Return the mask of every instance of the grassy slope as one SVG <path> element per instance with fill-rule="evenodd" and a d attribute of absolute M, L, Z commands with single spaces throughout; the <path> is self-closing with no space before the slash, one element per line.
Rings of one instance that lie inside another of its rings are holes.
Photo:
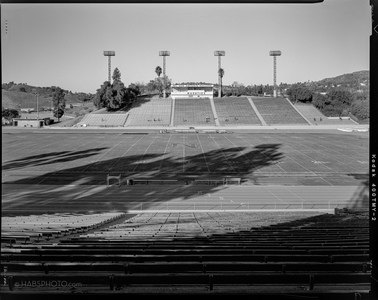
<path fill-rule="evenodd" d="M 2 88 L 2 106 L 9 108 L 35 108 L 36 110 L 37 104 L 37 100 L 35 95 L 31 93 L 29 93 L 18 91 L 11 91 L 3 90 Z M 38 99 L 38 103 L 40 108 L 45 107 L 50 107 L 52 102 L 52 97 L 39 96 Z"/>
<path fill-rule="evenodd" d="M 18 109 L 23 108 L 37 108 L 37 100 L 35 95 L 31 92 L 24 92 L 14 89 L 9 91 L 2 89 L 2 107 Z M 66 95 L 66 103 L 65 116 L 70 116 L 74 117 L 76 112 L 82 115 L 87 113 L 91 110 L 95 110 L 93 103 L 90 101 L 84 103 L 80 101 L 73 95 Z M 45 107 L 48 108 L 52 106 L 52 97 L 48 97 L 46 93 L 40 95 L 38 99 L 38 103 L 40 110 Z M 70 105 L 71 103 L 78 106 L 74 106 L 71 110 Z M 29 89 L 25 88 L 27 91 Z"/>

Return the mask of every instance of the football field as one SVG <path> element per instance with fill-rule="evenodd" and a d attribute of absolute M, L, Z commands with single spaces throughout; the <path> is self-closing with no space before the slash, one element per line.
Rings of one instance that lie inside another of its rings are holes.
<path fill-rule="evenodd" d="M 367 132 L 345 133 L 334 130 L 320 132 L 280 130 L 268 132 L 237 132 L 230 134 L 203 133 L 189 134 L 146 132 L 133 132 L 90 130 L 34 130 L 14 131 L 3 131 L 2 194 L 3 211 L 15 212 L 20 211 L 81 211 L 169 209 L 265 209 L 332 208 L 360 204 L 365 201 L 364 192 L 367 183 L 369 138 Z M 237 177 L 242 179 L 241 185 L 210 184 L 205 181 L 224 177 Z M 167 181 L 147 184 L 126 185 L 126 180 L 140 178 Z M 123 185 L 107 187 L 107 174 L 121 176 Z M 176 180 L 175 184 L 169 184 L 169 180 Z"/>

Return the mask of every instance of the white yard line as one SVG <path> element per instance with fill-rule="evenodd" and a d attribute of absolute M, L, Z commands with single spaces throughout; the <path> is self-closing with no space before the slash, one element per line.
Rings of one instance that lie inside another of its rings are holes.
<path fill-rule="evenodd" d="M 321 152 L 321 156 L 322 155 L 329 158 L 330 159 L 349 167 L 351 167 L 352 169 L 356 169 L 354 167 L 349 164 L 345 163 L 346 162 L 341 161 L 334 157 L 328 154 Z M 338 153 L 339 155 L 346 156 L 346 155 L 341 153 L 337 151 L 332 149 L 333 148 L 324 147 L 328 150 Z M 314 151 L 319 152 L 310 147 L 300 143 L 302 146 L 306 147 L 312 151 Z M 286 145 L 289 147 L 290 147 L 296 151 L 297 151 L 303 155 L 305 154 L 295 149 L 291 146 L 288 144 Z M 311 157 L 311 156 L 306 155 L 306 156 L 314 160 L 316 160 L 316 159 Z M 323 164 L 325 166 L 333 171 L 334 171 L 333 169 Z"/>
<path fill-rule="evenodd" d="M 169 140 L 167 141 L 163 156 L 162 157 L 160 162 L 159 171 L 158 169 L 159 173 L 161 170 L 162 164 L 167 153 L 167 150 L 169 146 L 171 138 L 172 138 L 172 135 L 170 135 L 169 138 Z"/>
<path fill-rule="evenodd" d="M 206 167 L 207 167 L 209 173 L 211 172 L 209 168 L 209 163 L 208 163 L 205 155 L 204 152 L 202 145 L 199 139 L 198 135 L 196 135 L 197 137 L 197 139 L 201 148 L 201 151 L 206 163 Z"/>
<path fill-rule="evenodd" d="M 135 171 L 139 166 L 143 160 L 144 157 L 151 146 L 155 141 L 155 139 L 153 139 L 150 144 L 145 151 L 141 159 L 140 159 L 138 163 L 132 171 L 132 172 L 136 172 Z"/>

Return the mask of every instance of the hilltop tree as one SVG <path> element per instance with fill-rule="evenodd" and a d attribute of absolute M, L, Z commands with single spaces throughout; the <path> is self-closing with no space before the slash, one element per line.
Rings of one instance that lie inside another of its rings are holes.
<path fill-rule="evenodd" d="M 55 108 L 53 112 L 54 117 L 57 118 L 58 118 L 58 123 L 59 121 L 59 120 L 64 114 L 64 110 L 60 108 Z"/>
<path fill-rule="evenodd" d="M 140 87 L 139 85 L 132 83 L 128 86 L 128 89 L 129 93 L 133 100 L 134 100 L 138 97 L 137 96 L 141 94 Z"/>
<path fill-rule="evenodd" d="M 258 87 L 257 91 L 258 95 L 262 95 L 263 93 L 263 85 L 262 84 Z"/>
<path fill-rule="evenodd" d="M 223 95 L 222 94 L 222 80 L 225 72 L 224 69 L 220 68 L 219 67 L 218 74 L 220 78 L 220 94 L 219 96 Z"/>
<path fill-rule="evenodd" d="M 105 81 L 98 90 L 94 98 L 93 97 L 93 102 L 97 109 L 106 108 L 108 111 L 121 109 L 127 106 L 131 103 L 134 98 L 131 94 L 130 90 L 126 88 L 121 80 L 121 74 L 117 67 L 113 73 L 113 85 L 109 81 Z"/>
<path fill-rule="evenodd" d="M 93 103 L 97 109 L 100 109 L 106 107 L 107 103 L 106 94 L 106 90 L 109 88 L 111 88 L 111 85 L 109 81 L 105 81 L 97 91 L 97 92 L 94 98 L 93 99 Z"/>
<path fill-rule="evenodd" d="M 310 90 L 307 87 L 298 85 L 293 85 L 292 87 L 287 90 L 287 93 L 291 102 L 295 104 L 296 103 L 299 101 L 304 102 L 311 102 L 312 100 L 312 94 Z"/>
<path fill-rule="evenodd" d="M 155 79 L 154 81 L 150 81 L 150 89 L 151 87 L 154 91 L 155 90 L 159 91 L 159 95 L 162 96 L 163 94 L 164 88 L 167 92 L 168 91 L 171 89 L 171 80 L 167 77 L 169 76 L 165 76 L 156 78 Z"/>
<path fill-rule="evenodd" d="M 117 80 L 113 82 L 112 88 L 107 89 L 106 94 L 108 102 L 108 107 L 107 105 L 108 110 L 117 110 L 125 106 L 126 106 L 127 103 L 129 99 L 129 96 L 126 89 L 124 85 L 121 81 Z"/>
<path fill-rule="evenodd" d="M 352 103 L 350 111 L 354 116 L 361 120 L 368 119 L 370 115 L 370 111 L 369 102 L 368 100 L 357 100 Z"/>
<path fill-rule="evenodd" d="M 366 114 L 366 109 L 361 106 L 366 105 L 366 102 L 361 101 L 352 108 L 351 104 L 353 103 L 353 96 L 350 92 L 342 90 L 333 90 L 326 95 L 322 95 L 318 93 L 314 93 L 312 104 L 320 110 L 327 116 L 339 116 L 343 115 L 346 116 L 352 110 L 353 114 L 360 118 L 365 118 Z"/>
<path fill-rule="evenodd" d="M 116 81 L 120 81 L 121 79 L 121 74 L 118 68 L 115 68 L 112 76 L 113 82 Z"/>
<path fill-rule="evenodd" d="M 158 65 L 155 69 L 155 72 L 158 76 L 159 78 L 162 72 L 162 68 L 159 66 Z"/>
<path fill-rule="evenodd" d="M 335 116 L 340 116 L 343 114 L 345 115 L 346 111 L 348 111 L 353 101 L 353 96 L 350 92 L 343 90 L 333 90 L 327 94 L 328 111 L 329 110 L 333 112 L 331 113 Z"/>
<path fill-rule="evenodd" d="M 64 111 L 66 104 L 65 95 L 64 90 L 59 87 L 56 87 L 53 93 L 53 111 L 54 117 L 58 118 L 58 123 L 59 121 L 59 119 L 64 115 Z"/>
<path fill-rule="evenodd" d="M 2 107 L 2 117 L 9 121 L 10 121 L 14 118 L 16 118 L 20 117 L 19 112 L 17 109 L 10 109 Z"/>
<path fill-rule="evenodd" d="M 326 96 L 323 95 L 319 93 L 314 93 L 312 100 L 312 104 L 317 108 L 322 111 L 326 104 L 327 99 Z"/>

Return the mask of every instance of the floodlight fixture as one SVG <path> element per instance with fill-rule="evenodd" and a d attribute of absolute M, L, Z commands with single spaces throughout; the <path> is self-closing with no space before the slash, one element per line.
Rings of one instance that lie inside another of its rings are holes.
<path fill-rule="evenodd" d="M 271 56 L 273 56 L 273 88 L 274 88 L 273 92 L 273 96 L 276 97 L 277 97 L 276 77 L 276 58 L 277 56 L 281 56 L 281 51 L 277 50 L 273 50 L 269 52 L 270 57 Z"/>
<path fill-rule="evenodd" d="M 215 51 L 214 54 L 214 56 L 225 56 L 225 51 Z"/>
<path fill-rule="evenodd" d="M 165 73 L 166 67 L 166 56 L 170 56 L 170 51 L 159 51 L 159 56 L 163 56 L 163 80 L 164 84 L 163 89 L 164 87 L 163 92 L 163 98 L 166 98 L 166 75 L 165 77 L 166 71 Z"/>
<path fill-rule="evenodd" d="M 220 99 L 222 92 L 222 84 L 221 80 L 222 80 L 220 72 L 221 66 L 221 57 L 224 56 L 225 56 L 225 51 L 221 50 L 217 50 L 219 51 L 214 51 L 214 56 L 218 56 L 218 96 Z"/>
<path fill-rule="evenodd" d="M 159 56 L 170 56 L 170 51 L 159 51 Z"/>
<path fill-rule="evenodd" d="M 281 56 L 282 52 L 278 50 L 272 50 L 274 51 L 270 51 L 269 54 L 271 56 Z"/>
<path fill-rule="evenodd" d="M 111 82 L 111 56 L 115 56 L 115 51 L 104 51 L 104 56 L 108 56 L 108 81 Z"/>

